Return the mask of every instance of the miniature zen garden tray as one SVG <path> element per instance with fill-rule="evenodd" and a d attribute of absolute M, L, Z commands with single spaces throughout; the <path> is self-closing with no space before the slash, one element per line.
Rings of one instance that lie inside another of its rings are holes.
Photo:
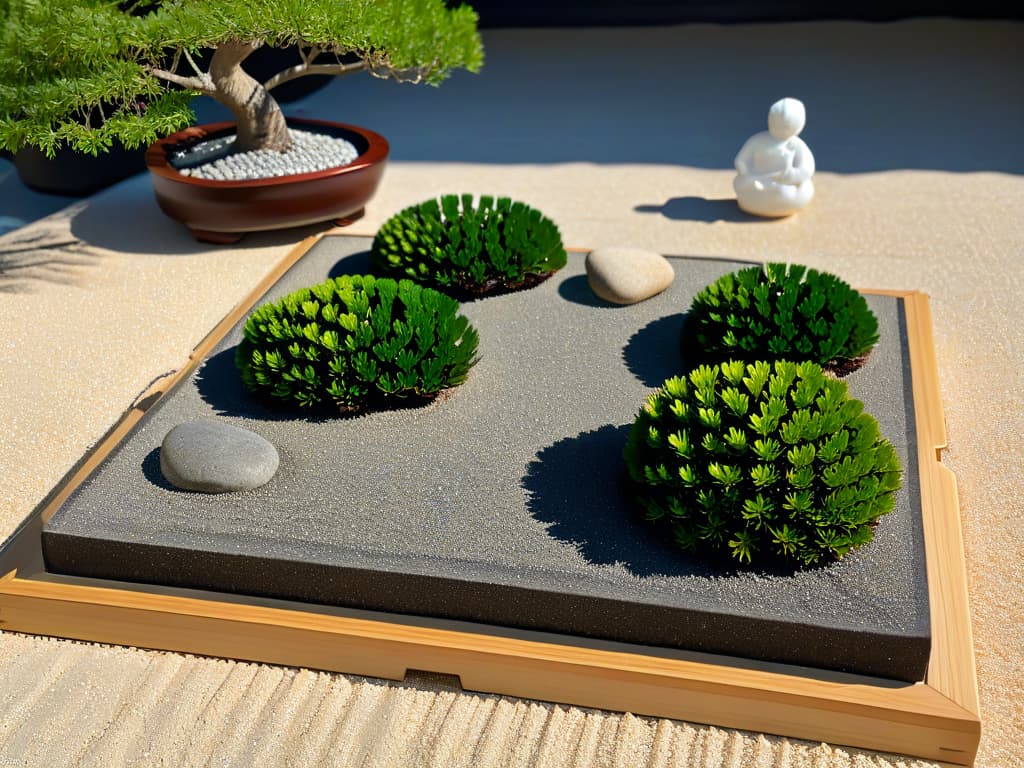
<path fill-rule="evenodd" d="M 42 535 L 47 568 L 59 573 L 190 587 L 479 622 L 781 662 L 914 681 L 923 679 L 929 651 L 929 623 L 912 413 L 900 301 L 893 297 L 870 297 L 882 336 L 864 368 L 848 377 L 850 389 L 878 419 L 908 470 L 895 512 L 881 519 L 873 544 L 832 566 L 777 577 L 740 572 L 722 573 L 702 565 L 653 536 L 618 488 L 627 429 L 650 389 L 683 370 L 678 341 L 683 315 L 698 289 L 744 264 L 706 260 L 675 261 L 678 276 L 667 292 L 632 307 L 600 307 L 586 286 L 581 254 L 568 267 L 534 289 L 465 303 L 461 308 L 481 334 L 480 359 L 466 383 L 427 407 L 375 413 L 359 418 L 304 419 L 293 412 L 261 407 L 244 389 L 234 361 L 242 323 L 229 332 L 198 371 L 157 404 L 131 436 L 50 520 Z M 211 494 L 178 491 L 161 477 L 159 451 L 164 435 L 177 424 L 198 419 L 218 420 L 253 430 L 277 446 L 282 462 L 272 482 L 248 493 Z M 268 292 L 269 300 L 340 273 L 367 273 L 366 240 L 333 237 L 322 240 Z"/>
<path fill-rule="evenodd" d="M 321 237 L 270 289 L 225 320 L 168 390 L 139 407 L 44 504 L 35 526 L 46 569 L 0 581 L 0 613 L 9 628 L 398 677 L 411 667 L 456 674 L 468 688 L 678 717 L 970 763 L 977 745 L 976 699 L 966 611 L 954 487 L 935 459 L 942 439 L 926 302 L 921 295 L 868 294 L 882 337 L 865 366 L 846 379 L 898 451 L 906 472 L 894 512 L 880 519 L 873 543 L 830 566 L 781 574 L 714 570 L 666 546 L 641 523 L 619 488 L 625 434 L 647 393 L 686 365 L 676 350 L 686 310 L 698 289 L 741 264 L 717 260 L 673 258 L 676 280 L 664 294 L 630 307 L 614 307 L 592 297 L 577 253 L 565 269 L 534 289 L 462 304 L 480 334 L 480 359 L 465 384 L 426 406 L 349 417 L 308 419 L 257 404 L 243 391 L 233 354 L 248 308 L 330 276 L 368 271 L 367 238 Z M 269 484 L 243 493 L 210 495 L 177 491 L 159 473 L 159 443 L 175 424 L 207 418 L 249 428 L 275 444 L 282 459 Z M 33 609 L 55 599 L 74 619 L 61 621 Z M 113 611 L 132 626 L 121 634 L 99 623 Z M 937 686 L 950 673 L 957 697 Z"/>

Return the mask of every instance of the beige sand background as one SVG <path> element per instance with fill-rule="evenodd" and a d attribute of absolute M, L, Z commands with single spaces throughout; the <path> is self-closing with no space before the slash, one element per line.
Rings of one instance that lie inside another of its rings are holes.
<path fill-rule="evenodd" d="M 361 96 L 353 119 L 392 137 L 394 157 L 379 194 L 354 232 L 368 234 L 397 209 L 443 191 L 497 192 L 523 198 L 556 220 L 570 246 L 631 245 L 677 254 L 799 261 L 836 272 L 859 287 L 919 289 L 930 293 L 949 443 L 943 459 L 959 480 L 983 720 L 979 767 L 1024 765 L 1024 645 L 1022 452 L 1024 248 L 1024 80 L 1024 26 L 1008 22 L 922 21 L 883 25 L 840 23 L 618 30 L 500 31 L 487 34 L 488 71 L 419 95 L 380 84 L 335 84 L 299 110 L 331 112 L 353 91 Z M 763 767 L 927 766 L 926 762 L 701 725 L 462 692 L 426 674 L 405 683 L 4 633 L 0 635 L 0 766 L 755 766 Z M 58 480 L 153 380 L 183 364 L 193 346 L 309 230 L 257 235 L 232 248 L 199 246 L 155 207 L 146 179 L 140 177 L 0 237 L 0 540 L 5 540 Z M 811 208 L 787 221 L 751 221 L 737 214 L 731 199 L 731 158 L 746 135 L 761 129 L 768 105 L 783 95 L 801 96 L 808 105 L 807 141 L 818 158 L 817 196 Z M 1 178 L 0 199 L 21 217 L 31 197 L 12 178 Z M 521 142 L 547 135 L 553 143 L 533 152 Z"/>

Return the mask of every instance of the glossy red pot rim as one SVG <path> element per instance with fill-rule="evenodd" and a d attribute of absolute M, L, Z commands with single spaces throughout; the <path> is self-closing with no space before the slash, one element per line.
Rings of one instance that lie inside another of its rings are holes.
<path fill-rule="evenodd" d="M 213 139 L 234 132 L 237 123 L 229 121 L 194 126 L 181 130 L 155 142 L 146 151 L 146 163 L 151 173 L 170 181 L 204 188 L 231 189 L 256 188 L 294 184 L 353 173 L 383 161 L 388 157 L 389 143 L 380 134 L 358 126 L 336 122 L 301 118 L 285 118 L 290 126 L 314 129 L 318 127 L 328 129 L 322 132 L 343 137 L 345 133 L 355 134 L 369 146 L 350 164 L 302 174 L 242 180 L 212 180 L 183 175 L 168 162 L 166 147 L 190 138 Z"/>

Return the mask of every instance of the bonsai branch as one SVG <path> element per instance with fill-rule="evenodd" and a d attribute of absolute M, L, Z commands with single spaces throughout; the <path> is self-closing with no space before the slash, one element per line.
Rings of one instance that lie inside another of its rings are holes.
<path fill-rule="evenodd" d="M 187 89 L 196 91 L 206 95 L 214 95 L 216 91 L 216 87 L 209 75 L 205 73 L 195 76 L 182 76 L 170 71 L 165 70 L 157 67 L 149 67 L 148 72 L 152 75 L 166 81 L 180 86 Z"/>
<path fill-rule="evenodd" d="M 367 69 L 370 75 L 379 79 L 390 79 L 400 83 L 417 84 L 424 82 L 426 75 L 425 69 L 421 68 L 405 70 L 400 70 L 385 64 L 381 64 L 377 66 L 368 66 Z"/>
<path fill-rule="evenodd" d="M 181 49 L 181 53 L 183 53 L 192 69 L 195 74 L 200 78 L 208 76 L 206 73 L 201 70 L 187 49 Z"/>
<path fill-rule="evenodd" d="M 310 64 L 315 57 L 311 55 L 306 63 L 291 67 L 275 75 L 265 82 L 262 86 L 268 91 L 282 84 L 301 77 L 318 74 L 325 75 L 341 76 L 353 72 L 367 69 L 366 62 L 360 61 L 347 64 L 338 63 L 332 64 Z"/>
<path fill-rule="evenodd" d="M 302 50 L 300 47 L 300 56 L 304 64 L 312 64 L 322 51 L 320 47 L 313 45 L 307 50 Z"/>

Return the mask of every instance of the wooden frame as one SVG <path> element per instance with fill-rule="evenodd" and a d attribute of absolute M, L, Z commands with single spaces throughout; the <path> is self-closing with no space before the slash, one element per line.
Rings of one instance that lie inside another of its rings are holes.
<path fill-rule="evenodd" d="M 973 765 L 980 737 L 979 709 L 955 478 L 938 460 L 946 441 L 927 295 L 914 292 L 879 292 L 902 297 L 907 320 L 921 480 L 921 494 L 932 628 L 932 648 L 926 681 L 915 684 L 703 654 L 665 651 L 530 632 L 500 630 L 458 622 L 422 620 L 208 592 L 99 581 L 47 574 L 43 568 L 39 537 L 44 522 L 175 382 L 191 373 L 216 343 L 321 236 L 315 236 L 298 245 L 194 350 L 186 366 L 155 384 L 21 525 L 0 555 L 0 629 L 397 679 L 414 669 L 458 676 L 465 689 L 684 720 L 916 756 L 955 765 Z"/>

